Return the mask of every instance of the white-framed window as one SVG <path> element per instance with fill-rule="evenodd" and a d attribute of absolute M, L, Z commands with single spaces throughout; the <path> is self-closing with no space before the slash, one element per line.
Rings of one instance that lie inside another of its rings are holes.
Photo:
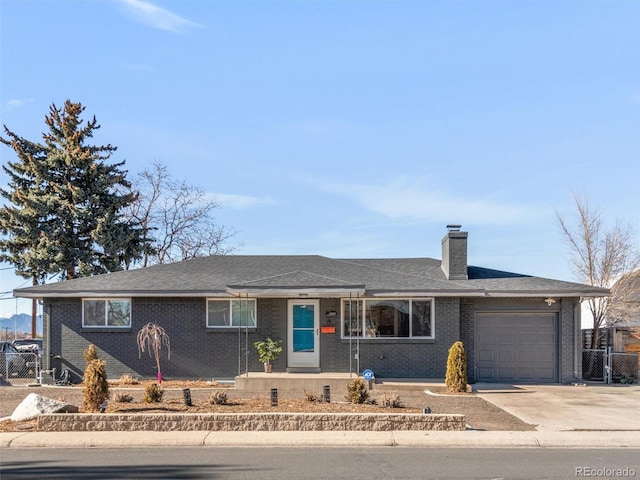
<path fill-rule="evenodd" d="M 131 299 L 123 298 L 114 298 L 112 299 L 82 299 L 82 307 L 83 318 L 82 316 L 83 327 L 131 328 Z"/>
<path fill-rule="evenodd" d="M 207 299 L 207 328 L 253 327 L 256 327 L 256 299 Z"/>
<path fill-rule="evenodd" d="M 369 338 L 434 338 L 434 301 L 430 298 L 411 299 L 407 298 L 367 298 L 358 300 L 343 299 L 341 311 L 342 317 L 342 338 L 352 337 Z"/>

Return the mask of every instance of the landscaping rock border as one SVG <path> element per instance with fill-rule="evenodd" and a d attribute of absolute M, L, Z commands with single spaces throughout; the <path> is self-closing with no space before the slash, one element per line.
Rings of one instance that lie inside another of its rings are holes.
<path fill-rule="evenodd" d="M 166 414 L 46 414 L 38 417 L 37 430 L 42 432 L 69 431 L 397 431 L 401 430 L 440 431 L 462 431 L 466 429 L 465 416 L 456 414 L 337 414 L 315 413 L 214 414 Z"/>

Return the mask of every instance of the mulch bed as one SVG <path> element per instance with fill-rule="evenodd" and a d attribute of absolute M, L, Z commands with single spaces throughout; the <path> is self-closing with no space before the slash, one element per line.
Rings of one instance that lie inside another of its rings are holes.
<path fill-rule="evenodd" d="M 110 382 L 110 398 L 106 413 L 195 413 L 253 413 L 263 412 L 326 413 L 387 413 L 391 411 L 399 413 L 422 413 L 425 407 L 429 407 L 432 413 L 449 414 L 465 414 L 469 427 L 478 430 L 510 430 L 515 431 L 534 430 L 535 426 L 526 423 L 472 393 L 449 395 L 444 388 L 431 390 L 431 395 L 420 389 L 396 391 L 382 390 L 371 392 L 371 397 L 377 400 L 378 404 L 350 404 L 344 398 L 345 392 L 331 392 L 331 403 L 319 401 L 322 392 L 287 391 L 279 392 L 278 407 L 271 407 L 270 392 L 254 392 L 237 390 L 231 386 L 199 381 L 165 381 L 160 385 L 164 392 L 162 402 L 145 404 L 142 400 L 146 386 L 154 382 L 149 379 L 133 385 L 124 385 Z M 26 386 L 0 386 L 0 417 L 10 416 L 14 409 L 31 392 L 81 407 L 83 402 L 81 385 L 67 387 L 51 386 L 30 387 Z M 6 420 L 0 422 L 0 431 L 26 431 L 35 429 L 35 421 L 17 423 Z M 403 408 L 391 409 L 380 405 L 384 394 L 397 395 L 402 403 Z M 210 400 L 213 393 L 222 391 L 227 395 L 227 405 L 213 405 Z M 193 406 L 184 405 L 183 388 L 189 388 Z M 133 402 L 118 402 L 114 401 L 121 393 L 133 396 Z M 310 397 L 316 397 L 313 402 Z"/>

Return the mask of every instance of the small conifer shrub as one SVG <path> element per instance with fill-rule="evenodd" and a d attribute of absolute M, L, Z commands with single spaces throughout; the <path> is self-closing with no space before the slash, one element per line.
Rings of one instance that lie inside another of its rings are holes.
<path fill-rule="evenodd" d="M 152 383 L 145 388 L 145 393 L 143 399 L 143 403 L 158 403 L 162 401 L 163 396 L 164 392 L 156 383 Z"/>
<path fill-rule="evenodd" d="M 98 358 L 95 347 L 92 343 L 83 353 L 87 364 L 84 374 L 83 381 L 83 407 L 86 412 L 95 412 L 99 411 L 101 406 L 109 397 L 109 386 L 106 371 L 106 365 L 104 360 Z"/>
<path fill-rule="evenodd" d="M 446 373 L 446 384 L 448 392 L 456 393 L 467 392 L 467 364 L 466 355 L 462 341 L 456 341 L 449 350 Z"/>
<path fill-rule="evenodd" d="M 344 398 L 349 402 L 355 404 L 361 404 L 368 403 L 370 399 L 370 395 L 368 389 L 367 384 L 363 378 L 358 377 L 347 384 L 347 394 Z"/>

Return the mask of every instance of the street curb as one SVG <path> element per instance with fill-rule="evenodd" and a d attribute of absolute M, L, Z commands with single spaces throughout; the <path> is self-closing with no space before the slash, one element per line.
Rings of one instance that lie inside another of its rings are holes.
<path fill-rule="evenodd" d="M 640 448 L 640 436 L 638 431 L 590 432 L 575 431 L 559 432 L 471 431 L 461 432 L 413 431 L 358 432 L 348 431 L 309 431 L 305 432 L 285 431 L 242 432 L 236 431 L 149 432 L 0 432 L 0 448 L 119 448 L 142 447 L 225 447 L 248 446 L 271 447 L 419 447 L 510 448 Z"/>

